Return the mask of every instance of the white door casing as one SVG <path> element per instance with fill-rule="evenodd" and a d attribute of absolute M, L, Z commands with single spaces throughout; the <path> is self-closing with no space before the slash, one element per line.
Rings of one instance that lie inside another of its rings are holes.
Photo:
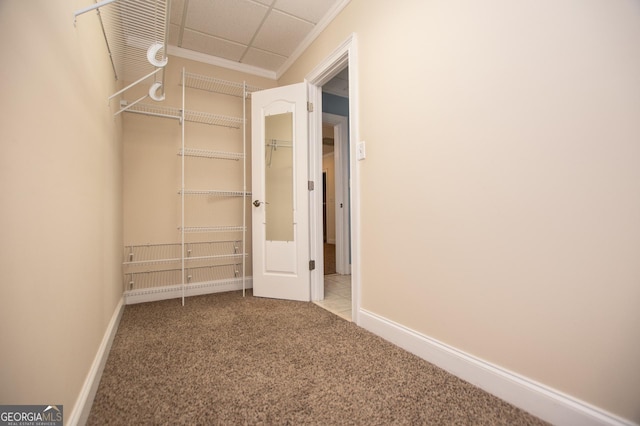
<path fill-rule="evenodd" d="M 310 158 L 309 175 L 312 180 L 321 180 L 321 173 L 314 164 L 319 164 L 322 153 L 321 141 L 322 115 L 322 87 L 348 65 L 349 71 L 349 149 L 348 162 L 349 166 L 350 230 L 350 237 L 352 297 L 352 321 L 359 325 L 361 273 L 360 266 L 361 245 L 360 236 L 360 184 L 359 167 L 356 152 L 357 143 L 360 139 L 359 130 L 359 71 L 358 62 L 357 35 L 352 33 L 331 53 L 318 64 L 305 78 L 309 86 L 309 100 L 314 106 L 314 112 L 310 114 L 309 121 L 310 135 Z M 321 196 L 311 193 L 310 211 L 311 215 L 310 232 L 311 256 L 318 259 L 323 250 L 321 222 Z M 324 295 L 324 279 L 322 266 L 318 266 L 311 274 L 311 281 L 312 300 L 322 300 Z"/>
<path fill-rule="evenodd" d="M 252 193 L 254 202 L 252 208 L 253 292 L 254 296 L 306 301 L 310 301 L 308 160 L 307 152 L 308 136 L 307 88 L 305 82 L 252 93 Z"/>

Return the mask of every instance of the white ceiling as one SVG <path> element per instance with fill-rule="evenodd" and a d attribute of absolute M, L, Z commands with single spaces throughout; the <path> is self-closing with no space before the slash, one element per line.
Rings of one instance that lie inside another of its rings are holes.
<path fill-rule="evenodd" d="M 228 61 L 237 69 L 277 79 L 298 56 L 348 3 L 350 0 L 172 0 L 171 4 L 168 42 L 170 54 L 187 57 L 191 56 L 197 60 L 223 65 Z"/>

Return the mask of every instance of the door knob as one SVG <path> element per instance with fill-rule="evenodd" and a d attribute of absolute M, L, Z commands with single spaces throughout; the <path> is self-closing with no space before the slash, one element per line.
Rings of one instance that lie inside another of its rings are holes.
<path fill-rule="evenodd" d="M 270 204 L 267 202 L 262 202 L 258 200 L 254 200 L 253 204 L 255 207 L 259 207 L 262 204 Z"/>

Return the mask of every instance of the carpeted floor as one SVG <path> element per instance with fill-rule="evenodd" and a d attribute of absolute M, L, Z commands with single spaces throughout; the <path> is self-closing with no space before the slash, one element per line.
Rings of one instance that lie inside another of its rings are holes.
<path fill-rule="evenodd" d="M 184 307 L 176 300 L 126 306 L 98 389 L 88 423 L 92 425 L 183 424 L 217 425 L 256 424 L 380 425 L 399 424 L 537 425 L 543 422 L 401 349 L 311 303 L 255 298 L 250 293 L 243 299 L 240 291 L 188 298 Z"/>

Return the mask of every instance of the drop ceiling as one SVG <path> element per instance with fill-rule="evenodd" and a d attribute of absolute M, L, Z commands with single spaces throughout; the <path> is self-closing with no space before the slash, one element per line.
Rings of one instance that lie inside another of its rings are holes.
<path fill-rule="evenodd" d="M 197 60 L 277 79 L 344 7 L 348 4 L 350 0 L 172 0 L 171 4 L 168 43 L 168 53 Z"/>

